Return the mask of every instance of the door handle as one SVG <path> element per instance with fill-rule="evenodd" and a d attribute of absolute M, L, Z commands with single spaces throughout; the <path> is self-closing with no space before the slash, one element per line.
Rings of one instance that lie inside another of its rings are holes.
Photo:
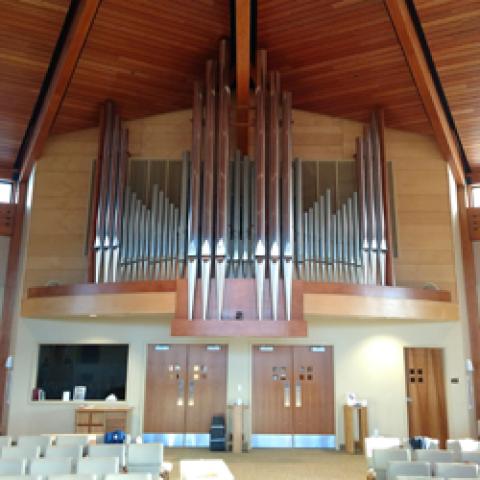
<path fill-rule="evenodd" d="M 285 381 L 284 384 L 284 406 L 285 408 L 289 408 L 291 406 L 290 401 L 290 385 L 288 381 Z"/>
<path fill-rule="evenodd" d="M 179 378 L 177 382 L 177 403 L 176 401 L 177 406 L 183 406 L 184 404 L 184 380 L 181 378 Z"/>
<path fill-rule="evenodd" d="M 302 407 L 302 388 L 301 383 L 299 380 L 296 382 L 295 391 L 295 405 L 297 408 Z"/>
<path fill-rule="evenodd" d="M 188 386 L 188 401 L 187 403 L 189 407 L 193 407 L 194 405 L 194 398 L 195 382 L 192 380 L 190 380 Z"/>

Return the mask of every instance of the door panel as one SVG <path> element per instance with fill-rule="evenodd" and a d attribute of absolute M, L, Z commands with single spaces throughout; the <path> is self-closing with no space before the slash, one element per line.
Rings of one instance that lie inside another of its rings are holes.
<path fill-rule="evenodd" d="M 205 433 L 209 431 L 213 415 L 226 415 L 226 374 L 227 346 L 221 345 L 218 350 L 208 349 L 207 345 L 188 345 L 188 368 L 186 382 L 186 432 L 197 433 Z"/>
<path fill-rule="evenodd" d="M 333 347 L 325 347 L 295 346 L 293 350 L 293 377 L 294 391 L 293 398 L 294 434 L 335 434 L 333 362 Z"/>
<path fill-rule="evenodd" d="M 293 430 L 292 403 L 292 348 L 288 346 L 275 346 L 272 351 L 261 351 L 261 347 L 255 346 L 253 350 L 253 391 L 252 400 L 253 432 L 259 434 L 290 434 Z"/>
<path fill-rule="evenodd" d="M 409 436 L 427 436 L 440 439 L 442 449 L 444 447 L 448 434 L 444 379 L 443 370 L 443 349 L 431 348 L 406 348 L 405 353 L 406 376 L 408 403 Z"/>
<path fill-rule="evenodd" d="M 185 381 L 187 362 L 187 345 L 169 345 L 169 350 L 157 349 L 155 345 L 149 345 L 148 349 L 144 420 L 144 432 L 158 432 L 181 433 L 185 432 Z"/>

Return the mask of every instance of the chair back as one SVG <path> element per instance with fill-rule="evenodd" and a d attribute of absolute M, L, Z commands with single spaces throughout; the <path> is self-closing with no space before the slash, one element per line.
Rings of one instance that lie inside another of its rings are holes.
<path fill-rule="evenodd" d="M 126 448 L 124 444 L 102 444 L 98 445 L 89 445 L 87 449 L 89 457 L 118 457 L 120 467 L 123 468 L 126 464 Z"/>
<path fill-rule="evenodd" d="M 434 449 L 432 450 L 415 450 L 414 456 L 416 460 L 429 462 L 433 464 L 436 463 L 451 463 L 455 461 L 455 452 L 447 450 Z"/>
<path fill-rule="evenodd" d="M 70 444 L 72 445 L 51 446 L 47 447 L 45 454 L 45 458 L 70 458 L 77 459 L 83 457 L 83 447 L 80 445 Z"/>
<path fill-rule="evenodd" d="M 5 459 L 1 458 L 0 461 L 0 476 L 4 476 L 8 475 L 12 476 L 19 475 L 25 475 L 26 469 L 27 460 L 23 458 L 17 458 Z"/>
<path fill-rule="evenodd" d="M 147 444 L 130 444 L 127 450 L 127 465 L 134 464 L 163 464 L 163 445 L 159 443 L 149 443 Z"/>
<path fill-rule="evenodd" d="M 94 458 L 82 458 L 78 461 L 77 468 L 77 473 L 82 474 L 91 474 L 103 476 L 107 474 L 114 473 L 119 473 L 119 457 L 96 457 Z"/>
<path fill-rule="evenodd" d="M 400 448 L 391 448 L 389 449 L 373 449 L 372 454 L 373 463 L 373 467 L 375 471 L 380 470 L 387 471 L 388 463 L 392 461 L 410 461 L 410 451 L 406 449 Z"/>
<path fill-rule="evenodd" d="M 8 458 L 11 459 L 28 459 L 39 458 L 41 449 L 40 446 L 29 445 L 27 446 L 7 446 L 1 447 L 1 458 L 4 459 Z"/>
<path fill-rule="evenodd" d="M 39 446 L 43 456 L 47 447 L 53 444 L 54 437 L 51 435 L 28 435 L 26 436 L 19 436 L 17 440 L 17 446 L 22 447 L 30 447 Z"/>
<path fill-rule="evenodd" d="M 153 480 L 153 475 L 150 473 L 120 473 L 118 474 L 108 474 L 105 476 L 105 480 Z"/>
<path fill-rule="evenodd" d="M 48 476 L 52 475 L 69 474 L 73 473 L 73 467 L 72 458 L 42 458 L 38 459 L 33 459 L 30 464 L 30 474 L 35 475 L 41 475 Z"/>
<path fill-rule="evenodd" d="M 445 479 L 460 478 L 476 478 L 478 475 L 478 465 L 474 464 L 454 463 L 436 463 L 434 466 L 434 474 L 440 477 L 444 477 Z"/>
<path fill-rule="evenodd" d="M 396 480 L 398 476 L 402 475 L 419 476 L 431 476 L 431 467 L 430 463 L 426 462 L 393 461 L 389 461 L 387 468 L 387 474 L 386 476 L 387 480 Z"/>

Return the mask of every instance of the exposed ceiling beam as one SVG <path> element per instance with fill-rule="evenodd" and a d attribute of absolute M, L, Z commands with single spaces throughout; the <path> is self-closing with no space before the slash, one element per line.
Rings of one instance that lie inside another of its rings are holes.
<path fill-rule="evenodd" d="M 73 2 L 72 6 L 75 10 L 55 65 L 45 95 L 23 146 L 20 162 L 20 169 L 19 181 L 27 181 L 36 159 L 40 156 L 61 105 L 92 25 L 102 0 L 78 0 Z"/>
<path fill-rule="evenodd" d="M 457 184 L 463 185 L 465 181 L 465 174 L 458 145 L 449 123 L 431 74 L 424 52 L 405 0 L 384 0 L 392 22 L 408 63 L 419 94 L 432 126 L 436 140 L 443 155 L 450 165 Z"/>
<path fill-rule="evenodd" d="M 237 111 L 237 143 L 239 148 L 246 154 L 248 149 L 248 123 L 249 101 L 250 78 L 251 38 L 251 0 L 235 0 L 235 28 L 236 62 L 236 89 Z"/>

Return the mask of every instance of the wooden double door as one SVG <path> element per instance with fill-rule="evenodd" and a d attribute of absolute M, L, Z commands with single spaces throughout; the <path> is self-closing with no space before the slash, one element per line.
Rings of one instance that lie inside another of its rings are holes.
<path fill-rule="evenodd" d="M 174 344 L 166 345 L 148 345 L 147 369 L 144 416 L 144 433 L 208 433 L 213 415 L 225 415 L 226 409 L 226 393 L 227 345 L 178 345 Z"/>
<path fill-rule="evenodd" d="M 438 348 L 405 348 L 405 355 L 406 383 L 408 412 L 409 436 L 425 436 L 440 439 L 441 448 L 445 448 L 445 443 L 448 436 L 448 424 L 446 404 L 443 363 L 443 350 Z"/>
<path fill-rule="evenodd" d="M 333 348 L 328 346 L 253 346 L 253 388 L 252 409 L 254 434 L 329 435 L 335 435 L 334 390 L 333 357 Z"/>

